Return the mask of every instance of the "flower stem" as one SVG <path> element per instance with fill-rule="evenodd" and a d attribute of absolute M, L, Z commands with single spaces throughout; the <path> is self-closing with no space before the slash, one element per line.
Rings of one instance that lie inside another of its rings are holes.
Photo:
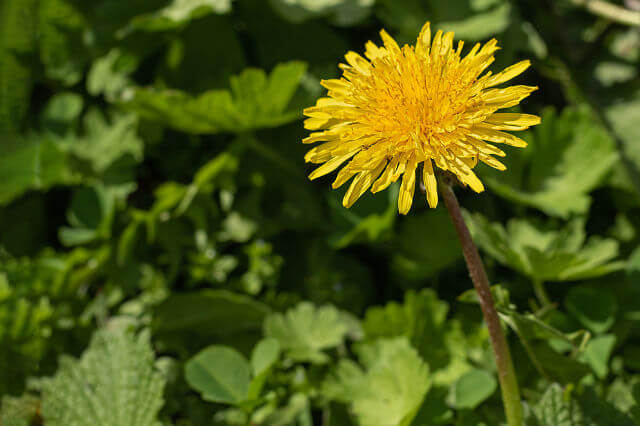
<path fill-rule="evenodd" d="M 640 12 L 632 10 L 601 0 L 572 0 L 573 4 L 583 7 L 587 10 L 592 13 L 606 18 L 619 23 L 634 26 L 640 26 Z"/>
<path fill-rule="evenodd" d="M 497 367 L 506 417 L 509 426 L 523 426 L 523 414 L 518 384 L 509 349 L 498 315 L 490 289 L 489 281 L 481 258 L 463 218 L 460 207 L 454 192 L 449 184 L 441 182 L 441 192 L 462 246 L 464 256 L 470 275 L 479 298 L 484 319 L 487 325 Z"/>
<path fill-rule="evenodd" d="M 544 284 L 541 280 L 537 279 L 533 279 L 533 286 L 534 292 L 539 301 L 543 307 L 547 307 L 552 303 L 546 291 Z"/>

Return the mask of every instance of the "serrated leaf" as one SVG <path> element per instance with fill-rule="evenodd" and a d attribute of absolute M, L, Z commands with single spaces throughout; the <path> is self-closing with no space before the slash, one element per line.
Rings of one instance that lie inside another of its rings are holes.
<path fill-rule="evenodd" d="M 124 115 L 116 115 L 109 121 L 100 110 L 92 109 L 84 116 L 84 134 L 79 137 L 73 137 L 63 143 L 72 154 L 90 163 L 93 170 L 98 174 L 102 174 L 119 159 L 125 156 L 130 156 L 135 162 L 142 161 L 143 151 L 143 142 L 137 137 L 137 119 L 134 114 Z"/>
<path fill-rule="evenodd" d="M 570 281 L 598 277 L 624 268 L 624 262 L 614 261 L 618 254 L 618 244 L 615 240 L 592 237 L 585 241 L 584 224 L 581 220 L 577 219 L 560 229 L 537 225 L 524 219 L 513 219 L 508 222 L 506 229 L 500 223 L 491 223 L 480 214 L 470 214 L 465 212 L 465 220 L 477 244 L 486 252 L 499 262 L 514 269 L 527 276 L 542 281 Z"/>
<path fill-rule="evenodd" d="M 557 384 L 553 384 L 547 390 L 537 405 L 534 409 L 535 419 L 528 424 L 539 426 L 636 426 L 635 422 L 613 406 L 597 396 L 592 389 L 587 389 L 582 395 L 574 396 L 570 389 L 564 390 Z"/>
<path fill-rule="evenodd" d="M 79 360 L 66 357 L 61 357 L 59 368 L 53 377 L 42 380 L 42 415 L 46 425 L 57 426 L 81 425 L 94 426 L 158 426 L 157 415 L 163 404 L 164 379 L 154 368 L 154 354 L 149 341 L 149 334 L 144 332 L 136 336 L 128 332 L 103 329 L 95 333 L 88 348 Z"/>
<path fill-rule="evenodd" d="M 538 208 L 549 215 L 567 218 L 572 214 L 581 214 L 587 211 L 592 200 L 588 194 L 599 185 L 618 159 L 614 143 L 604 129 L 599 126 L 586 108 L 567 108 L 559 115 L 552 109 L 546 109 L 542 115 L 542 123 L 524 137 L 529 143 L 528 149 L 509 153 L 509 170 L 502 172 L 495 172 L 486 168 L 483 173 L 484 181 L 497 194 L 512 201 Z"/>
<path fill-rule="evenodd" d="M 190 386 L 200 392 L 203 398 L 208 401 L 232 404 L 238 404 L 247 400 L 249 395 L 250 373 L 250 366 L 245 357 L 232 348 L 223 346 L 212 345 L 198 353 L 185 364 L 185 379 Z"/>
<path fill-rule="evenodd" d="M 40 406 L 40 400 L 32 395 L 26 394 L 19 397 L 4 396 L 1 401 L 0 418 L 0 423 L 4 426 L 30 426 L 35 422 L 34 419 L 38 415 Z"/>
<path fill-rule="evenodd" d="M 360 425 L 383 425 L 387 426 L 402 425 L 409 425 L 418 411 L 431 385 L 428 367 L 411 346 L 406 338 L 397 338 L 393 339 L 380 339 L 375 342 L 359 345 L 356 349 L 363 369 L 351 360 L 341 360 L 332 374 L 328 377 L 323 385 L 322 391 L 328 398 L 349 403 Z"/>
<path fill-rule="evenodd" d="M 135 89 L 128 94 L 124 106 L 137 112 L 145 118 L 188 133 L 209 134 L 224 132 L 241 132 L 261 128 L 276 127 L 294 120 L 300 116 L 299 110 L 285 110 L 306 70 L 306 64 L 299 62 L 290 62 L 276 66 L 268 77 L 264 71 L 256 69 L 248 69 L 239 75 L 231 78 L 231 90 L 217 90 L 206 92 L 196 97 L 174 90 Z"/>
<path fill-rule="evenodd" d="M 280 343 L 287 356 L 297 361 L 306 361 L 314 363 L 326 363 L 330 358 L 322 351 L 340 345 L 346 337 L 349 330 L 349 324 L 335 307 L 328 305 L 317 308 L 309 302 L 304 302 L 282 314 L 278 313 L 268 316 L 264 323 L 264 332 L 266 336 L 277 339 Z"/>

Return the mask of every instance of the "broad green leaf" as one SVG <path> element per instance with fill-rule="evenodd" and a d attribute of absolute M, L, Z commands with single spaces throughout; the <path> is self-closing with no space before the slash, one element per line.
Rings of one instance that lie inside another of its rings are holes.
<path fill-rule="evenodd" d="M 580 286 L 581 287 L 572 287 L 569 291 L 565 299 L 565 305 L 568 311 L 585 327 L 597 334 L 606 332 L 614 323 L 616 318 L 617 302 L 611 291 L 605 288 Z"/>
<path fill-rule="evenodd" d="M 155 333 L 177 332 L 182 333 L 187 332 L 203 335 L 222 335 L 260 329 L 264 318 L 270 311 L 267 306 L 248 297 L 223 290 L 204 290 L 195 292 L 182 294 L 178 293 L 173 294 L 155 309 L 153 327 Z"/>
<path fill-rule="evenodd" d="M 328 398 L 350 404 L 359 424 L 364 426 L 375 425 L 393 426 L 397 425 L 408 426 L 418 411 L 431 385 L 431 380 L 428 367 L 411 346 L 406 338 L 396 338 L 394 339 L 380 339 L 375 342 L 357 345 L 356 351 L 364 369 L 351 360 L 341 360 L 325 382 L 322 389 L 323 394 Z"/>
<path fill-rule="evenodd" d="M 375 0 L 270 0 L 271 6 L 281 15 L 288 20 L 295 23 L 300 23 L 304 21 L 322 16 L 330 16 L 332 21 L 337 25 L 346 26 L 353 25 L 365 19 L 369 14 Z"/>
<path fill-rule="evenodd" d="M 363 327 L 367 338 L 406 336 L 420 355 L 429 365 L 433 371 L 433 379 L 436 384 L 450 385 L 471 367 L 466 360 L 467 355 L 465 341 L 460 328 L 460 323 L 454 319 L 447 320 L 449 307 L 446 302 L 439 300 L 435 292 L 429 288 L 417 293 L 412 291 L 406 292 L 404 303 L 389 302 L 385 307 L 371 307 L 366 312 Z"/>
<path fill-rule="evenodd" d="M 0 146 L 0 204 L 6 204 L 29 190 L 43 190 L 59 184 L 66 184 L 74 181 L 69 162 L 69 157 L 48 137 L 33 135 L 24 139 L 11 137 L 4 137 Z"/>
<path fill-rule="evenodd" d="M 294 120 L 299 117 L 299 111 L 286 109 L 306 69 L 306 65 L 300 62 L 291 62 L 278 65 L 268 77 L 264 71 L 256 69 L 248 69 L 239 75 L 231 78 L 231 90 L 217 90 L 206 92 L 196 97 L 174 90 L 134 89 L 127 95 L 124 106 L 138 113 L 145 118 L 184 132 L 200 134 L 208 134 L 224 132 L 241 132 L 261 128 L 276 127 Z"/>
<path fill-rule="evenodd" d="M 498 386 L 495 377 L 484 370 L 474 369 L 467 372 L 463 375 L 454 383 L 449 396 L 449 402 L 452 407 L 459 409 L 474 409 L 493 394 Z"/>
<path fill-rule="evenodd" d="M 583 220 L 575 219 L 562 229 L 555 229 L 551 227 L 537 225 L 524 219 L 511 219 L 507 224 L 506 230 L 500 223 L 491 223 L 480 214 L 470 214 L 465 212 L 465 220 L 477 244 L 492 257 L 501 263 L 512 268 L 529 277 L 542 281 L 570 281 L 598 277 L 622 269 L 625 263 L 613 260 L 618 256 L 618 241 L 596 237 L 586 239 Z"/>
<path fill-rule="evenodd" d="M 249 395 L 250 373 L 250 366 L 245 358 L 235 350 L 229 347 L 212 345 L 198 353 L 185 364 L 185 378 L 188 384 L 199 392 L 205 400 L 230 404 L 238 404 L 247 400 Z"/>
<path fill-rule="evenodd" d="M 573 214 L 582 214 L 587 211 L 592 200 L 588 194 L 599 185 L 618 160 L 618 155 L 613 141 L 597 123 L 586 108 L 567 108 L 559 115 L 552 109 L 546 109 L 542 115 L 542 124 L 523 137 L 530 143 L 526 150 L 512 151 L 508 152 L 509 170 L 500 172 L 484 169 L 484 180 L 491 190 L 504 198 L 542 210 L 549 215 L 567 218 Z"/>
<path fill-rule="evenodd" d="M 588 363 L 599 378 L 604 379 L 608 375 L 609 369 L 609 362 L 616 340 L 615 335 L 609 334 L 606 335 L 598 336 L 594 338 L 588 343 L 582 356 L 582 359 Z"/>
<path fill-rule="evenodd" d="M 143 332 L 136 336 L 124 331 L 102 329 L 95 333 L 88 348 L 78 360 L 65 356 L 61 358 L 58 370 L 53 377 L 42 380 L 42 416 L 46 425 L 57 426 L 128 426 L 132 425 L 147 426 L 156 426 L 160 424 L 157 420 L 157 415 L 163 404 L 164 378 L 154 368 L 154 354 L 149 341 L 149 333 Z"/>
<path fill-rule="evenodd" d="M 34 67 L 30 63 L 33 59 L 38 33 L 38 23 L 39 1 L 35 0 L 14 1 L 8 0 L 1 0 L 0 5 L 0 135 L 7 133 L 18 133 L 21 129 L 23 121 L 29 107 L 34 75 Z M 0 152 L 0 158 L 5 157 Z M 0 169 L 4 167 L 0 164 Z"/>
<path fill-rule="evenodd" d="M 231 6 L 232 0 L 173 0 L 167 6 L 155 12 L 135 17 L 130 23 L 128 27 L 148 31 L 160 31 L 174 29 L 183 26 L 192 20 L 200 18 L 210 13 L 216 13 L 220 14 L 227 13 L 231 10 Z"/>
<path fill-rule="evenodd" d="M 306 361 L 314 363 L 326 363 L 330 358 L 322 351 L 340 345 L 346 337 L 349 330 L 349 324 L 341 312 L 331 305 L 316 307 L 308 302 L 303 302 L 283 314 L 279 313 L 272 314 L 265 319 L 264 326 L 264 334 L 268 337 L 277 339 L 287 356 L 297 361 Z"/>

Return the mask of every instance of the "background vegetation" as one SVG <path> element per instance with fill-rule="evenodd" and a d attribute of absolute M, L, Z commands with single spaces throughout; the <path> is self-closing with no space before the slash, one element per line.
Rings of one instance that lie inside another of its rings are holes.
<path fill-rule="evenodd" d="M 406 218 L 397 215 L 397 189 L 364 198 L 350 211 L 340 206 L 341 192 L 329 190 L 330 177 L 311 183 L 306 178 L 301 111 L 323 93 L 318 80 L 338 76 L 337 64 L 348 50 L 361 51 L 383 26 L 402 42 L 412 42 L 425 20 L 469 42 L 497 37 L 502 45 L 494 71 L 525 57 L 535 64 L 519 81 L 541 87 L 522 108 L 543 117 L 543 123 L 525 136 L 531 146 L 508 152 L 506 172 L 479 171 L 489 189 L 482 195 L 458 191 L 496 289 L 496 298 L 508 332 L 530 425 L 636 425 L 640 414 L 640 28 L 586 11 L 582 1 L 466 0 L 0 0 L 0 410 L 1 425 L 106 426 L 185 425 L 499 425 L 504 419 L 489 344 L 455 235 L 443 206 L 431 211 L 422 199 Z M 619 2 L 627 22 L 640 14 L 637 0 Z"/>

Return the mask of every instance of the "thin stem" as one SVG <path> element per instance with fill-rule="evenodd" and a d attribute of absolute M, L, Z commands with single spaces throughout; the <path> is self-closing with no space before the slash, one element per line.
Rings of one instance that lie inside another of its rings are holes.
<path fill-rule="evenodd" d="M 489 281 L 482 261 L 463 218 L 458 201 L 450 185 L 441 182 L 441 192 L 462 246 L 465 260 L 473 283 L 478 295 L 484 319 L 487 325 L 497 367 L 506 417 L 509 426 L 523 426 L 523 414 L 518 384 L 510 353 L 490 289 Z"/>
<path fill-rule="evenodd" d="M 543 308 L 544 308 L 552 304 L 551 300 L 548 295 L 545 288 L 544 284 L 541 280 L 537 279 L 533 279 L 533 286 L 534 292 L 538 300 L 541 304 Z"/>
<path fill-rule="evenodd" d="M 640 26 L 640 12 L 632 10 L 601 0 L 571 0 L 575 5 L 583 7 L 592 13 L 609 19 L 616 22 L 633 26 Z"/>

